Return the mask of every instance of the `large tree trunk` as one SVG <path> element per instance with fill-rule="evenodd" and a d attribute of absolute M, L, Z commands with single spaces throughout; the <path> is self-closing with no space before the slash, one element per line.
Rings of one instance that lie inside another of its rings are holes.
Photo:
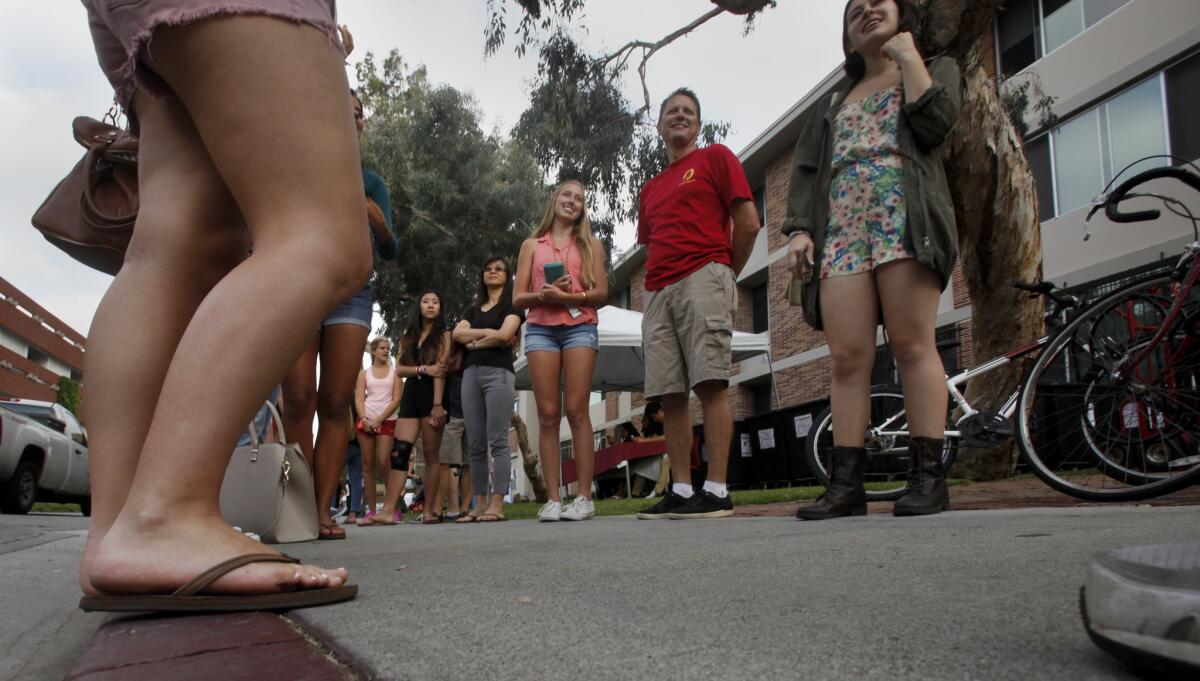
<path fill-rule="evenodd" d="M 529 480 L 535 498 L 538 503 L 544 503 L 549 499 L 540 468 L 539 459 L 533 452 L 530 445 L 527 428 L 522 418 L 515 411 L 511 417 L 511 424 L 517 435 L 518 448 L 522 457 L 524 472 Z"/>
<path fill-rule="evenodd" d="M 1041 299 L 1032 299 L 1010 286 L 1015 281 L 1035 281 L 1041 278 L 1041 238 L 1035 182 L 1016 131 L 1002 105 L 993 79 L 985 71 L 985 53 L 992 48 L 990 28 L 1001 0 L 929 0 L 927 38 L 959 59 L 964 81 L 963 100 L 959 120 L 946 148 L 946 164 L 958 222 L 961 259 L 971 298 L 973 354 L 976 362 L 992 358 L 1042 334 L 1043 308 Z M 1015 465 L 1014 446 L 1009 444 L 990 450 L 961 449 L 956 473 L 973 480 L 988 480 L 1011 476 Z M 965 396 L 977 410 L 997 410 L 1019 384 L 1022 366 L 1014 364 L 972 380 Z"/>

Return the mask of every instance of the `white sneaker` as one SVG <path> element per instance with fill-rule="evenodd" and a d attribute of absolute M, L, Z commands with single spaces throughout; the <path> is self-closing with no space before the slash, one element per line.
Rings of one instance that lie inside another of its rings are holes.
<path fill-rule="evenodd" d="M 560 516 L 562 520 L 568 520 L 572 521 L 591 519 L 595 514 L 595 507 L 591 500 L 580 497 L 576 497 L 569 506 L 563 509 Z"/>
<path fill-rule="evenodd" d="M 563 510 L 561 502 L 549 501 L 542 506 L 537 515 L 540 522 L 552 522 L 561 520 Z"/>

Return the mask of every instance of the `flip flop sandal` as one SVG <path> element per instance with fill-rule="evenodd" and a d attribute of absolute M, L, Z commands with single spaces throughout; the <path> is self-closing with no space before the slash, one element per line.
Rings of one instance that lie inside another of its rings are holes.
<path fill-rule="evenodd" d="M 485 513 L 479 517 L 479 522 L 487 523 L 507 521 L 507 517 L 501 514 Z"/>
<path fill-rule="evenodd" d="M 345 540 L 347 535 L 345 531 L 336 522 L 328 525 L 320 525 L 319 528 L 318 540 L 328 541 L 335 540 Z"/>
<path fill-rule="evenodd" d="M 441 516 L 434 516 L 431 518 L 422 516 L 420 524 L 425 525 L 431 525 L 440 524 L 443 522 Z"/>
<path fill-rule="evenodd" d="M 478 522 L 478 517 L 474 515 L 467 513 L 468 514 L 463 514 L 458 518 L 455 521 L 456 524 L 469 524 L 473 523 Z"/>
<path fill-rule="evenodd" d="M 400 523 L 392 519 L 388 519 L 385 515 L 380 513 L 375 515 L 367 526 L 371 527 L 388 526 L 394 526 Z"/>
<path fill-rule="evenodd" d="M 360 517 L 357 522 L 357 526 L 362 527 L 368 526 L 372 524 L 372 519 L 378 514 L 374 512 L 370 512 Z"/>
<path fill-rule="evenodd" d="M 79 606 L 83 611 L 126 612 L 193 612 L 278 611 L 332 604 L 354 598 L 358 591 L 357 585 L 344 585 L 339 587 L 317 588 L 275 593 L 240 595 L 207 595 L 199 593 L 219 579 L 239 568 L 254 563 L 267 562 L 299 564 L 301 560 L 280 554 L 247 554 L 229 559 L 210 568 L 169 595 L 107 595 L 85 596 L 80 599 Z"/>

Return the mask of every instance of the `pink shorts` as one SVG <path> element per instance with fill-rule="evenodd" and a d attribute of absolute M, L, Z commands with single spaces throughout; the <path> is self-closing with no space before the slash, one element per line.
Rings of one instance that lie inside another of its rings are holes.
<path fill-rule="evenodd" d="M 113 87 L 119 104 L 128 112 L 135 92 L 139 87 L 155 95 L 168 94 L 170 90 L 166 83 L 147 66 L 146 61 L 154 31 L 161 26 L 177 26 L 216 16 L 234 14 L 259 14 L 311 25 L 327 34 L 333 43 L 342 49 L 336 25 L 335 0 L 223 0 L 219 2 L 200 0 L 81 0 L 88 12 L 90 29 L 100 65 Z"/>

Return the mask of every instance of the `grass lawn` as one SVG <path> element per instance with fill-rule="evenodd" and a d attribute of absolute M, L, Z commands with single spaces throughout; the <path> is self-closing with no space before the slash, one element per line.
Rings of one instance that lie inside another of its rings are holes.
<path fill-rule="evenodd" d="M 80 505 L 71 503 L 57 503 L 35 502 L 30 512 L 36 512 L 75 513 L 81 513 Z"/>

